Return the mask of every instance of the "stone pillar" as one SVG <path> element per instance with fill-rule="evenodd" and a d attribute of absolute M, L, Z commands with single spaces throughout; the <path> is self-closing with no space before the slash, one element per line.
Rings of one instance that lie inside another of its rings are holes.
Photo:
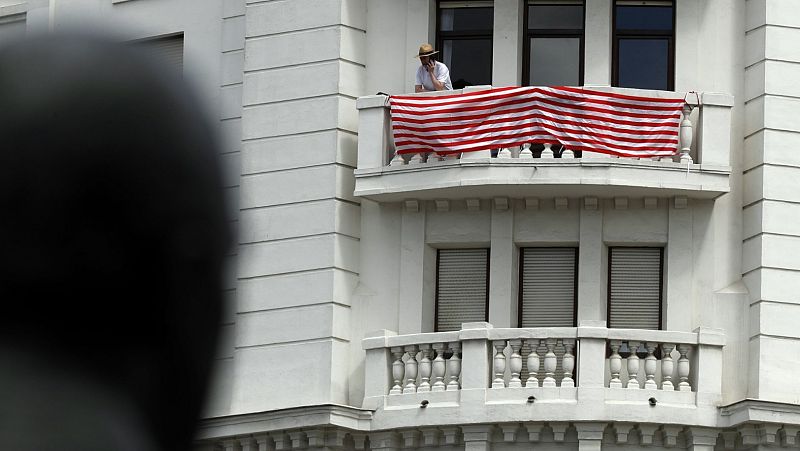
<path fill-rule="evenodd" d="M 490 352 L 492 348 L 491 343 L 488 339 L 488 330 L 492 328 L 492 324 L 484 322 L 464 323 L 460 336 L 462 347 L 462 354 L 463 368 L 461 374 L 461 399 L 463 403 L 469 400 L 485 402 L 485 391 L 490 385 L 491 377 Z"/>
<path fill-rule="evenodd" d="M 578 307 L 577 318 L 579 323 L 585 320 L 605 320 L 607 316 L 606 308 L 607 302 L 607 250 L 603 240 L 603 218 L 602 207 L 598 205 L 597 209 L 580 208 L 580 222 L 578 275 L 579 279 L 578 288 Z"/>
<path fill-rule="evenodd" d="M 585 57 L 584 70 L 584 84 L 588 86 L 592 85 L 599 86 L 611 86 L 611 36 L 612 28 L 611 24 L 613 0 L 593 0 L 585 3 L 586 25 L 585 35 L 592 38 L 586 40 L 584 52 Z"/>
<path fill-rule="evenodd" d="M 502 86 L 517 86 L 521 85 L 522 61 L 522 52 L 524 36 L 523 21 L 525 9 L 525 0 L 494 0 L 494 17 L 492 62 L 492 85 L 497 87 Z"/>
<path fill-rule="evenodd" d="M 241 177 L 239 181 L 239 228 L 236 329 L 230 414 L 280 409 L 297 406 L 348 402 L 350 293 L 357 282 L 359 267 L 360 208 L 353 194 L 357 123 L 356 97 L 363 95 L 366 3 L 359 0 L 332 0 L 326 3 L 299 0 L 289 8 L 282 2 L 247 3 L 244 12 L 244 64 L 241 103 Z M 308 22 L 306 3 L 315 5 L 313 22 Z M 305 375 L 287 379 L 286 374 Z"/>
<path fill-rule="evenodd" d="M 516 269 L 518 265 L 518 251 L 513 240 L 513 225 L 514 219 L 512 203 L 504 199 L 495 199 L 491 219 L 491 230 L 489 296 L 489 322 L 498 327 L 515 327 L 517 320 L 517 285 L 518 277 Z"/>
<path fill-rule="evenodd" d="M 398 331 L 400 335 L 418 333 L 423 332 L 422 328 L 424 288 L 423 280 L 425 276 L 425 225 L 426 219 L 425 202 L 413 201 L 413 204 L 406 203 L 401 220 L 400 253 L 399 295 L 399 318 Z M 432 328 L 425 332 L 433 332 Z"/>

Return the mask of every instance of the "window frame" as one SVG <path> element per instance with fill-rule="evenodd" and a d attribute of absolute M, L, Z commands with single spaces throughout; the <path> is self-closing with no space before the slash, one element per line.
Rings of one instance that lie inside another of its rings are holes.
<path fill-rule="evenodd" d="M 618 248 L 638 248 L 659 249 L 659 287 L 658 291 L 659 295 L 658 306 L 658 330 L 663 330 L 664 300 L 664 286 L 665 280 L 664 261 L 665 247 L 653 245 L 649 246 L 644 245 L 642 246 L 609 246 L 607 260 L 607 301 L 606 310 L 607 328 L 614 328 L 611 322 L 611 297 L 612 261 L 613 249 Z"/>
<path fill-rule="evenodd" d="M 555 38 L 562 37 L 579 38 L 579 71 L 578 86 L 584 86 L 585 58 L 585 47 L 586 25 L 587 21 L 586 12 L 586 0 L 576 0 L 575 3 L 580 2 L 583 8 L 583 24 L 579 34 L 575 33 L 576 29 L 567 29 L 563 30 L 555 29 L 545 29 L 529 30 L 529 10 L 531 6 L 535 4 L 539 5 L 552 6 L 571 4 L 566 2 L 560 2 L 556 0 L 544 0 L 540 1 L 530 0 L 526 0 L 523 15 L 523 32 L 522 79 L 521 77 L 522 86 L 531 86 L 530 75 L 530 51 L 532 38 Z"/>
<path fill-rule="evenodd" d="M 523 289 L 524 259 L 524 249 L 535 248 L 555 248 L 553 247 L 573 249 L 574 253 L 573 308 L 573 323 L 571 327 L 577 327 L 578 307 L 578 292 L 579 270 L 579 247 L 565 246 L 527 246 L 519 248 L 518 280 L 518 284 L 517 327 L 522 328 L 523 314 Z"/>
<path fill-rule="evenodd" d="M 442 250 L 486 250 L 486 279 L 485 294 L 484 317 L 484 321 L 488 322 L 489 318 L 489 300 L 490 278 L 491 273 L 490 269 L 491 253 L 491 248 L 487 247 L 467 247 L 463 248 L 455 248 L 451 249 L 447 248 L 436 248 L 436 255 L 435 277 L 434 298 L 434 333 L 439 332 L 439 295 L 440 273 L 440 256 Z"/>
<path fill-rule="evenodd" d="M 675 54 L 676 32 L 676 18 L 677 2 L 674 0 L 651 0 L 652 3 L 669 3 L 672 8 L 672 23 L 670 32 L 655 30 L 629 29 L 618 33 L 617 26 L 617 6 L 623 6 L 630 0 L 614 0 L 612 7 L 612 21 L 611 25 L 612 37 L 612 58 L 611 62 L 612 78 L 611 82 L 613 87 L 619 87 L 619 41 L 623 39 L 648 39 L 659 40 L 667 38 L 668 44 L 667 81 L 667 91 L 675 91 Z M 643 89 L 653 89 L 651 88 L 640 88 Z"/>
<path fill-rule="evenodd" d="M 490 67 L 490 79 L 488 84 L 491 84 L 491 79 L 493 72 L 493 66 L 494 2 L 493 0 L 466 0 L 462 1 L 446 0 L 437 0 L 436 5 L 436 32 L 435 47 L 439 52 L 441 58 L 436 58 L 436 60 L 444 63 L 444 48 L 443 44 L 444 40 L 466 40 L 489 39 L 490 45 L 489 61 L 491 62 Z M 479 7 L 492 7 L 492 28 L 485 30 L 441 31 L 441 9 L 474 8 Z M 462 4 L 463 6 L 442 7 L 443 2 L 445 4 Z M 452 67 L 448 66 L 448 70 L 450 70 L 452 76 Z M 453 89 L 461 89 L 454 86 Z M 451 75 L 451 82 L 454 81 Z"/>

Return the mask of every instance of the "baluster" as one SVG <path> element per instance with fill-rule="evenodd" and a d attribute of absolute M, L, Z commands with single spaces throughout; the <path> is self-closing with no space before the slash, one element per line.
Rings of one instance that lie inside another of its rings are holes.
<path fill-rule="evenodd" d="M 436 353 L 436 356 L 432 364 L 432 371 L 434 382 L 431 389 L 434 392 L 445 391 L 446 387 L 445 383 L 443 382 L 446 369 L 446 361 L 444 358 L 444 351 L 446 347 L 445 343 L 434 343 L 433 348 Z"/>
<path fill-rule="evenodd" d="M 526 381 L 525 387 L 539 387 L 539 382 L 536 376 L 539 370 L 540 364 L 540 359 L 538 353 L 539 340 L 533 339 L 535 340 L 526 340 L 526 344 L 530 347 L 530 352 L 527 357 L 527 367 L 529 376 Z"/>
<path fill-rule="evenodd" d="M 403 394 L 415 393 L 417 388 L 416 382 L 418 371 L 418 364 L 416 359 L 416 355 L 418 351 L 418 345 L 410 345 L 405 347 L 405 349 L 409 356 L 405 364 L 405 376 L 406 384 L 403 390 Z"/>
<path fill-rule="evenodd" d="M 453 353 L 447 363 L 447 371 L 449 379 L 450 379 L 446 387 L 447 391 L 455 390 L 459 390 L 459 378 L 461 370 L 461 360 L 458 354 L 461 352 L 461 342 L 453 342 L 449 344 L 449 348 Z"/>
<path fill-rule="evenodd" d="M 506 340 L 498 340 L 492 342 L 495 349 L 494 362 L 493 367 L 495 376 L 491 386 L 493 388 L 505 388 L 504 376 L 506 365 L 506 359 L 504 354 L 504 350 L 506 346 Z"/>
<path fill-rule="evenodd" d="M 657 389 L 657 385 L 655 381 L 656 364 L 657 360 L 653 353 L 657 347 L 657 343 L 650 342 L 646 342 L 645 345 L 648 353 L 645 359 L 645 363 L 644 365 L 645 369 L 646 379 L 644 386 L 645 389 Z"/>
<path fill-rule="evenodd" d="M 544 145 L 544 149 L 541 154 L 541 158 L 554 158 L 554 153 L 551 148 L 553 144 L 547 143 L 545 144 Z"/>
<path fill-rule="evenodd" d="M 671 354 L 675 346 L 674 344 L 664 343 L 661 345 L 663 354 L 661 362 L 662 364 L 662 385 L 660 389 L 672 391 L 674 390 L 674 386 L 672 382 L 672 378 L 674 369 L 674 362 Z"/>
<path fill-rule="evenodd" d="M 612 352 L 609 360 L 609 364 L 611 375 L 611 379 L 609 383 L 609 388 L 622 388 L 622 383 L 620 379 L 620 374 L 622 365 L 621 361 L 622 359 L 618 352 L 621 345 L 621 340 L 611 340 L 610 345 Z"/>
<path fill-rule="evenodd" d="M 509 148 L 505 147 L 498 152 L 497 158 L 500 159 L 510 159 L 511 157 L 511 152 Z"/>
<path fill-rule="evenodd" d="M 692 110 L 691 106 L 687 104 L 684 104 L 683 111 L 683 119 L 680 125 L 680 136 L 681 150 L 680 163 L 693 163 L 692 159 L 689 153 L 693 138 L 693 132 L 692 125 L 689 119 L 689 116 Z"/>
<path fill-rule="evenodd" d="M 415 165 L 423 163 L 423 158 L 421 153 L 415 153 L 411 158 L 409 162 L 410 165 Z"/>
<path fill-rule="evenodd" d="M 431 352 L 432 352 L 430 344 L 422 344 L 420 347 L 422 357 L 419 363 L 420 380 L 421 379 L 417 392 L 427 392 L 431 391 L 430 379 L 432 370 L 432 366 L 430 358 Z"/>
<path fill-rule="evenodd" d="M 509 358 L 509 366 L 511 373 L 511 378 L 508 385 L 510 387 L 522 387 L 520 376 L 522 365 L 522 358 L 520 354 L 520 350 L 522 345 L 522 340 L 510 340 L 509 345 L 511 346 L 512 352 Z"/>
<path fill-rule="evenodd" d="M 561 387 L 574 387 L 575 383 L 572 377 L 575 363 L 575 358 L 572 353 L 575 343 L 575 339 L 564 339 L 563 344 L 565 348 L 565 353 L 562 360 L 562 365 L 564 372 L 563 378 L 561 383 Z"/>
<path fill-rule="evenodd" d="M 389 393 L 393 395 L 402 393 L 402 384 L 404 373 L 404 364 L 402 360 L 404 353 L 403 347 L 392 347 L 390 350 L 393 356 L 392 373 L 394 384 Z"/>
<path fill-rule="evenodd" d="M 532 159 L 533 157 L 532 151 L 530 150 L 531 144 L 529 143 L 524 143 L 520 152 L 519 157 L 521 159 Z"/>
<path fill-rule="evenodd" d="M 678 373 L 680 380 L 678 387 L 678 391 L 691 391 L 691 387 L 688 381 L 688 377 L 690 372 L 690 367 L 689 360 L 686 355 L 690 349 L 688 344 L 679 344 L 677 348 L 680 354 L 678 362 Z"/>
<path fill-rule="evenodd" d="M 400 155 L 395 152 L 395 153 L 389 164 L 389 166 L 398 166 L 406 164 L 405 160 L 403 159 L 401 155 Z"/>
<path fill-rule="evenodd" d="M 542 385 L 544 387 L 556 387 L 555 372 L 557 365 L 557 357 L 554 352 L 556 341 L 555 339 L 547 339 L 546 342 L 547 351 L 545 355 L 544 362 L 545 378 Z"/>
<path fill-rule="evenodd" d="M 573 159 L 575 158 L 574 153 L 573 151 L 564 147 L 562 151 L 561 158 L 564 159 Z"/>
<path fill-rule="evenodd" d="M 631 353 L 627 360 L 627 367 L 629 379 L 626 388 L 631 389 L 639 389 L 640 387 L 639 383 L 637 378 L 640 364 L 640 359 L 636 353 L 640 344 L 638 343 L 629 341 L 628 344 Z"/>

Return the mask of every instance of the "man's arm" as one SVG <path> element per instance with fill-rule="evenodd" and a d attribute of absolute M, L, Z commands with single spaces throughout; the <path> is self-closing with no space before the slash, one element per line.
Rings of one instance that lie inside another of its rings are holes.
<path fill-rule="evenodd" d="M 431 60 L 429 65 L 426 68 L 436 91 L 441 91 L 446 89 L 444 83 L 438 80 L 435 74 L 435 66 L 436 68 L 435 62 Z"/>

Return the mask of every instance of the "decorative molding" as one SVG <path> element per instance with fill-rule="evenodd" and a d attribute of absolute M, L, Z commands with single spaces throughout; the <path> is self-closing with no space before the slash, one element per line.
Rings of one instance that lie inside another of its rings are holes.
<path fill-rule="evenodd" d="M 467 210 L 470 211 L 479 211 L 480 209 L 480 200 L 478 199 L 466 199 Z"/>
<path fill-rule="evenodd" d="M 677 209 L 683 209 L 687 208 L 688 204 L 688 198 L 685 196 L 675 196 L 674 199 L 674 208 Z"/>
<path fill-rule="evenodd" d="M 405 210 L 408 212 L 418 212 L 419 210 L 419 201 L 415 200 L 405 200 L 404 202 Z"/>
<path fill-rule="evenodd" d="M 505 197 L 497 197 L 499 198 L 494 198 L 494 205 L 496 210 L 508 210 L 509 206 L 509 199 Z"/>
<path fill-rule="evenodd" d="M 525 198 L 525 208 L 528 210 L 538 210 L 539 208 L 539 198 Z"/>
<path fill-rule="evenodd" d="M 556 197 L 554 200 L 556 210 L 564 210 L 568 209 L 569 205 L 568 199 L 565 197 Z"/>
<path fill-rule="evenodd" d="M 440 199 L 433 201 L 435 202 L 436 210 L 439 212 L 446 212 L 450 210 L 450 201 L 445 199 Z"/>
<path fill-rule="evenodd" d="M 644 208 L 647 209 L 656 209 L 658 205 L 658 199 L 655 197 L 645 197 L 644 200 Z"/>
<path fill-rule="evenodd" d="M 614 200 L 614 208 L 618 210 L 624 210 L 628 208 L 629 199 L 626 197 L 615 197 Z"/>
<path fill-rule="evenodd" d="M 597 197 L 585 197 L 584 200 L 584 208 L 587 210 L 597 210 L 599 202 Z"/>

